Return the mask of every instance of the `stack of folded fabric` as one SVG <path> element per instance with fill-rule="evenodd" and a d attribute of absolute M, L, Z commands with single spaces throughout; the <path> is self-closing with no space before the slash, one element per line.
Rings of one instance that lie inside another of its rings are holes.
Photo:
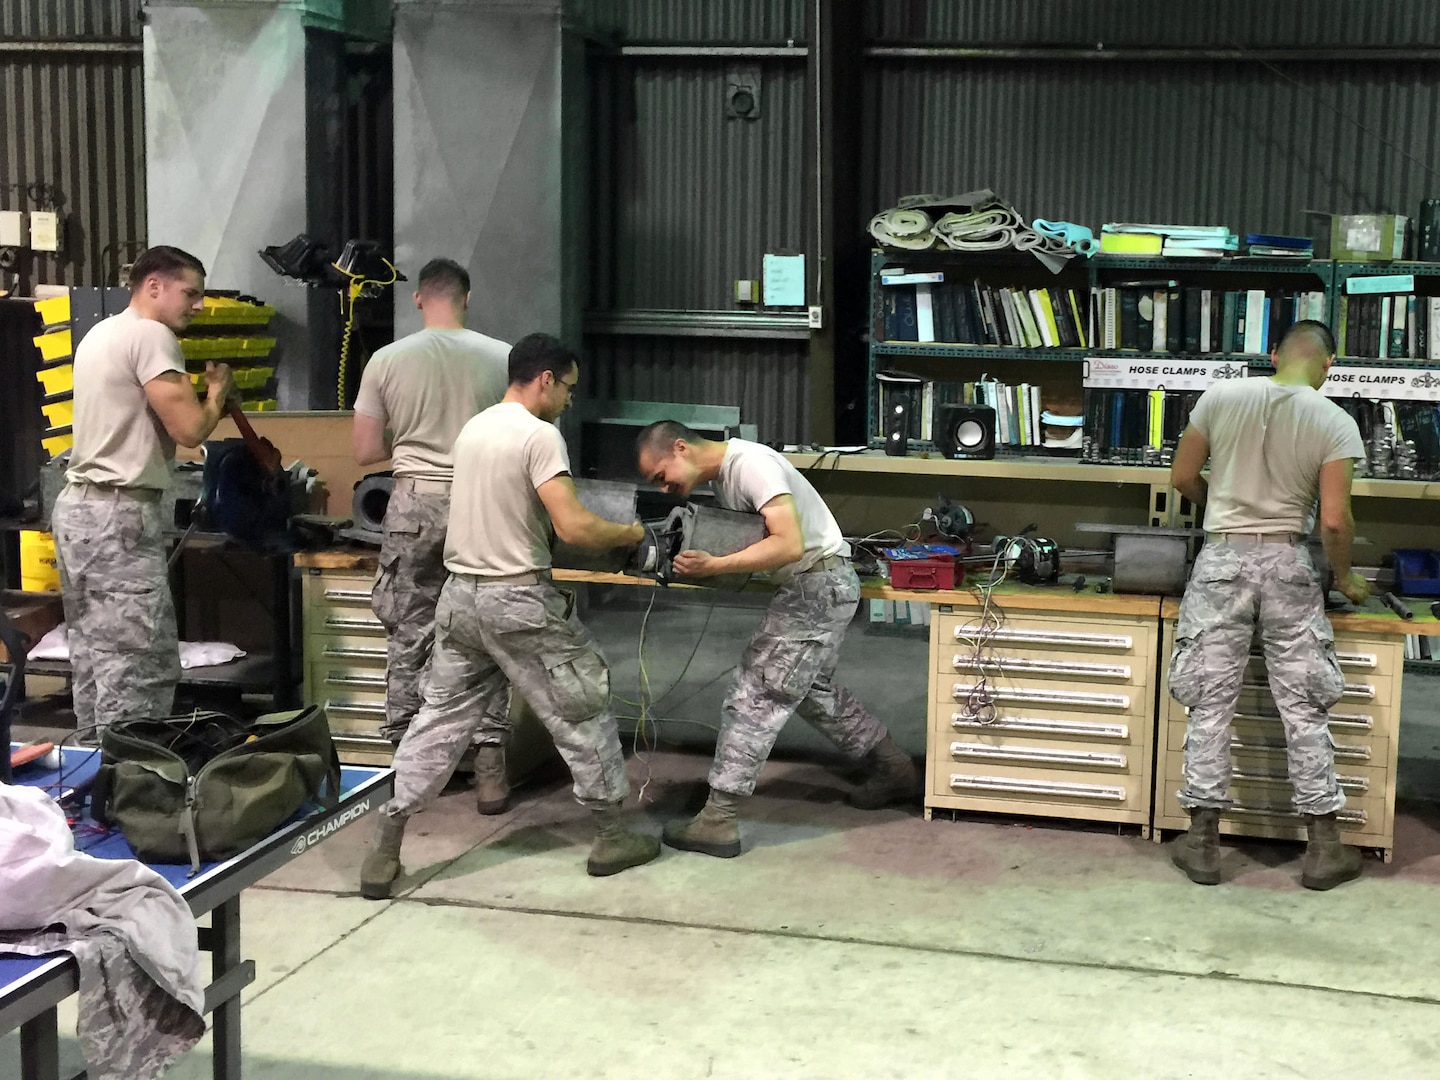
<path fill-rule="evenodd" d="M 1166 257 L 1219 258 L 1238 250 L 1238 237 L 1225 226 L 1198 226 L 1165 224 L 1107 223 L 1102 226 L 1101 252 L 1111 254 L 1156 255 Z"/>

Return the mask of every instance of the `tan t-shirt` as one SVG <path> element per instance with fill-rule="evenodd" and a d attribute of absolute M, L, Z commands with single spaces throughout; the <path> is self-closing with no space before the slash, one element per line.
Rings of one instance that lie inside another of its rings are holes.
<path fill-rule="evenodd" d="M 1364 444 L 1355 421 L 1336 404 L 1309 386 L 1280 384 L 1267 377 L 1218 383 L 1204 392 L 1192 412 L 1190 423 L 1210 444 L 1210 469 L 1204 527 L 1211 532 L 1251 531 L 1309 533 L 1314 524 L 1321 466 L 1343 458 L 1364 460 Z"/>
<path fill-rule="evenodd" d="M 799 560 L 768 574 L 772 580 L 783 583 L 808 570 L 824 558 L 835 555 L 848 556 L 852 553 L 829 508 L 810 483 L 780 453 L 762 444 L 732 437 L 728 443 L 715 485 L 719 503 L 726 509 L 756 513 L 775 496 L 790 494 L 796 505 L 805 551 Z"/>
<path fill-rule="evenodd" d="M 565 441 L 554 424 L 541 420 L 517 402 L 500 402 L 466 422 L 454 444 L 454 470 L 444 560 L 450 572 L 490 576 L 512 576 L 550 568 L 551 522 L 536 489 L 552 478 L 571 473 Z"/>
<path fill-rule="evenodd" d="M 69 482 L 162 490 L 168 486 L 176 445 L 149 404 L 144 388 L 148 382 L 169 371 L 185 373 L 184 358 L 176 335 L 162 323 L 141 317 L 131 308 L 98 323 L 83 337 L 74 355 L 73 444 L 67 475 Z"/>
<path fill-rule="evenodd" d="M 395 476 L 419 479 L 450 480 L 453 443 L 467 420 L 503 399 L 508 383 L 508 344 L 467 329 L 436 329 L 426 328 L 379 349 L 365 366 L 354 409 L 385 424 L 392 432 L 392 468 Z"/>

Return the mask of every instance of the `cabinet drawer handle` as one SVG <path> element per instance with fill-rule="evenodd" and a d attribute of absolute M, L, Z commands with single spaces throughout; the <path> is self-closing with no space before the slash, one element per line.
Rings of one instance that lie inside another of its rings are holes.
<path fill-rule="evenodd" d="M 1232 750 L 1242 750 L 1271 751 L 1283 754 L 1286 749 L 1284 742 L 1256 741 L 1243 740 L 1232 736 L 1230 745 Z M 1371 751 L 1369 747 L 1363 746 L 1335 745 L 1334 750 L 1335 759 L 1356 762 L 1367 762 L 1371 760 Z"/>
<path fill-rule="evenodd" d="M 1378 658 L 1376 654 L 1341 651 L 1337 650 L 1334 654 L 1338 663 L 1343 667 L 1357 668 L 1367 670 L 1375 670 L 1378 666 Z M 1250 656 L 1252 660 L 1264 660 L 1263 653 L 1252 652 Z"/>
<path fill-rule="evenodd" d="M 971 790 L 989 793 L 1042 795 L 1119 802 L 1124 802 L 1127 796 L 1125 788 L 1058 781 L 1030 780 L 952 773 L 949 782 L 951 789 Z"/>
<path fill-rule="evenodd" d="M 1328 717 L 1327 726 L 1336 730 L 1370 732 L 1374 725 L 1373 718 L 1366 714 L 1331 712 Z M 1233 719 L 1252 721 L 1278 725 L 1281 721 L 1278 711 L 1256 711 L 1254 712 L 1237 712 Z M 1190 713 L 1187 707 L 1186 714 Z"/>
<path fill-rule="evenodd" d="M 333 588 L 325 588 L 323 595 L 325 600 L 337 603 L 352 604 L 364 604 L 368 606 L 372 600 L 372 592 L 368 590 L 360 590 Z"/>
<path fill-rule="evenodd" d="M 1375 688 L 1373 684 L 1359 683 L 1345 683 L 1342 692 L 1342 697 L 1370 701 L 1375 697 Z M 1268 681 L 1244 680 L 1243 688 L 1269 691 Z"/>
<path fill-rule="evenodd" d="M 1054 631 L 1011 628 L 1002 628 L 986 633 L 978 627 L 964 625 L 954 628 L 954 640 L 964 642 L 982 641 L 986 643 L 1023 644 L 1063 647 L 1081 646 L 1119 651 L 1132 651 L 1134 642 L 1132 636 L 1066 631 Z"/>
<path fill-rule="evenodd" d="M 376 734 L 368 734 L 349 732 L 337 732 L 332 734 L 332 743 L 346 745 L 371 746 L 393 752 L 395 746 L 386 737 Z"/>
<path fill-rule="evenodd" d="M 386 685 L 385 676 L 371 676 L 355 674 L 327 673 L 324 679 L 326 685 L 366 689 L 384 689 Z"/>
<path fill-rule="evenodd" d="M 1013 716 L 998 716 L 994 721 L 986 722 L 964 713 L 954 712 L 951 719 L 952 727 L 958 730 L 998 730 L 1032 734 L 1043 734 L 1080 737 L 1090 737 L 1120 740 L 1128 739 L 1128 725 L 1043 718 L 1033 718 Z"/>
<path fill-rule="evenodd" d="M 1290 787 L 1289 774 L 1282 773 L 1249 771 L 1242 768 L 1233 768 L 1231 775 L 1233 780 L 1246 781 L 1253 783 Z M 1360 794 L 1368 793 L 1370 785 L 1367 778 L 1354 776 L 1337 775 L 1337 782 L 1343 790 Z"/>
<path fill-rule="evenodd" d="M 1078 751 L 1041 747 L 998 747 L 962 742 L 952 742 L 950 748 L 952 758 L 1001 761 L 1023 764 L 1046 764 L 1079 767 L 1100 767 L 1124 770 L 1128 764 L 1127 756 L 1122 753 L 1094 751 Z"/>
<path fill-rule="evenodd" d="M 322 651 L 322 655 L 328 658 L 368 660 L 384 662 L 387 658 L 387 649 L 378 647 L 368 648 L 353 646 L 340 646 L 326 645 Z"/>
<path fill-rule="evenodd" d="M 376 619 L 335 616 L 327 616 L 325 620 L 326 629 L 339 630 L 350 630 L 384 632 L 384 626 Z"/>
<path fill-rule="evenodd" d="M 987 686 L 983 691 L 991 700 L 1028 704 L 1038 704 L 1079 708 L 1097 708 L 1129 710 L 1131 698 L 1127 695 L 1012 687 L 1006 686 Z M 973 684 L 952 684 L 952 697 L 959 702 L 982 690 Z"/>
<path fill-rule="evenodd" d="M 958 671 L 992 668 L 1005 672 L 1062 675 L 1072 677 L 1083 677 L 1129 681 L 1131 674 L 1131 666 L 1089 663 L 1081 661 L 1046 660 L 957 653 L 953 656 L 952 667 Z"/>
<path fill-rule="evenodd" d="M 362 717 L 367 719 L 374 718 L 384 719 L 386 712 L 384 704 L 327 700 L 324 705 L 327 713 L 343 714 Z"/>
<path fill-rule="evenodd" d="M 1292 822 L 1303 822 L 1303 816 L 1292 809 L 1284 807 L 1259 804 L 1248 804 L 1241 802 L 1235 802 L 1224 813 L 1270 818 Z M 1336 813 L 1337 821 L 1353 824 L 1364 825 L 1368 820 L 1366 812 L 1362 810 L 1342 809 Z"/>

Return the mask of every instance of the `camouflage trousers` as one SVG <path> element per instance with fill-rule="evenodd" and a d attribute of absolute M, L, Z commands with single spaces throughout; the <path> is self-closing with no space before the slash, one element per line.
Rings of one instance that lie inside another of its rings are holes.
<path fill-rule="evenodd" d="M 509 731 L 509 699 L 512 686 L 529 704 L 548 731 L 572 775 L 575 796 L 584 806 L 596 808 L 620 802 L 630 791 L 616 721 L 610 705 L 610 672 L 588 631 L 573 616 L 573 598 L 546 579 L 535 585 L 490 585 L 471 575 L 451 575 L 442 591 L 436 614 L 436 639 L 421 710 L 405 732 L 394 758 L 395 796 L 386 809 L 391 816 L 407 816 L 423 808 L 447 782 L 471 741 L 499 742 Z"/>
<path fill-rule="evenodd" d="M 423 681 L 432 650 L 435 634 L 435 610 L 448 574 L 443 561 L 450 495 L 436 490 L 416 491 L 417 483 L 409 478 L 396 478 L 383 521 L 384 532 L 377 575 L 372 592 L 372 609 L 387 631 L 386 718 L 380 733 L 396 744 L 422 705 Z"/>
<path fill-rule="evenodd" d="M 722 725 L 709 778 L 711 788 L 736 795 L 750 795 L 780 731 L 791 716 L 797 714 L 836 744 L 847 757 L 861 759 L 887 735 L 885 727 L 845 688 L 834 681 L 840 648 L 859 601 L 861 586 L 849 564 L 837 568 L 803 573 L 778 590 L 744 655 L 738 677 L 722 708 Z"/>
<path fill-rule="evenodd" d="M 1184 783 L 1178 798 L 1184 808 L 1231 806 L 1228 792 L 1232 769 L 1230 729 L 1253 641 L 1257 636 L 1265 661 L 1271 693 L 1284 730 L 1289 775 L 1297 813 L 1323 815 L 1340 809 L 1346 803 L 1334 770 L 1334 745 L 1327 724 L 1327 712 L 1343 692 L 1343 677 L 1334 654 L 1333 633 L 1323 611 L 1323 599 L 1311 557 L 1306 547 L 1277 544 L 1242 546 L 1208 543 L 1196 561 L 1179 613 L 1170 672 L 1170 693 L 1190 710 L 1184 749 Z"/>
<path fill-rule="evenodd" d="M 122 490 L 71 484 L 57 496 L 50 522 L 55 537 L 72 672 L 74 707 L 78 727 L 104 726 L 122 719 L 165 717 L 171 715 L 180 669 L 176 616 L 170 590 L 159 501 L 143 501 Z"/>

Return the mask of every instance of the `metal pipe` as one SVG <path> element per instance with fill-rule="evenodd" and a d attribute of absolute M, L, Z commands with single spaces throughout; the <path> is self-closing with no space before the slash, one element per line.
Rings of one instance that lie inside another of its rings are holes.
<path fill-rule="evenodd" d="M 1077 47 L 1071 46 L 1035 47 L 870 46 L 862 50 L 865 58 L 888 59 L 1001 61 L 1068 61 L 1281 63 L 1286 62 L 1440 62 L 1440 48 L 1360 48 L 1270 49 L 1131 47 Z"/>
<path fill-rule="evenodd" d="M 47 55 L 97 53 L 106 54 L 139 54 L 143 52 L 143 43 L 138 41 L 33 40 L 4 39 L 0 41 L 0 53 L 11 53 Z"/>
<path fill-rule="evenodd" d="M 583 321 L 585 333 L 609 335 L 678 336 L 807 339 L 810 333 L 805 313 L 763 313 L 650 309 L 631 309 L 617 311 L 588 313 Z"/>
<path fill-rule="evenodd" d="M 810 53 L 806 46 L 725 46 L 703 45 L 656 45 L 652 46 L 630 45 L 620 47 L 616 50 L 621 57 L 654 58 L 758 58 L 803 59 Z"/>

